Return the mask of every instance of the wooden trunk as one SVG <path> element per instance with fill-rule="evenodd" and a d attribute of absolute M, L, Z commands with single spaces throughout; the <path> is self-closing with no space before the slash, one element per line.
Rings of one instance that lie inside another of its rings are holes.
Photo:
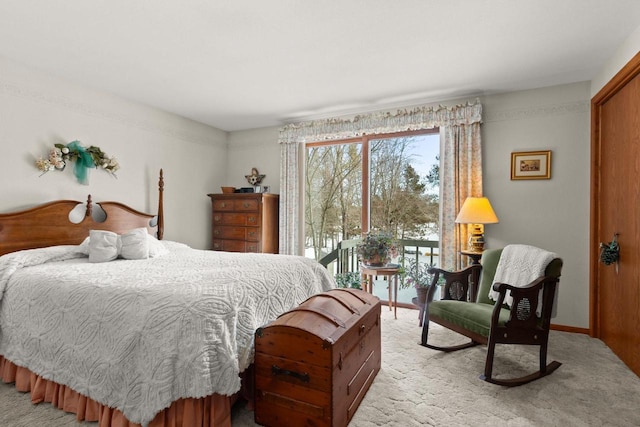
<path fill-rule="evenodd" d="M 272 427 L 303 426 L 346 426 L 351 419 L 378 372 L 381 364 L 380 302 L 378 298 L 364 291 L 353 289 L 335 289 L 310 297 L 297 308 L 283 314 L 274 321 L 256 331 L 255 344 L 255 421 L 259 424 Z"/>

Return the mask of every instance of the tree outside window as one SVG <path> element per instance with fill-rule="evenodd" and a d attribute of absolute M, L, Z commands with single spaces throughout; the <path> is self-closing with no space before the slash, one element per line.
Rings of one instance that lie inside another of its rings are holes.
<path fill-rule="evenodd" d="M 308 144 L 307 151 L 305 197 L 305 227 L 307 255 L 318 260 L 334 249 L 340 241 L 361 237 L 365 223 L 371 224 L 368 228 L 388 231 L 400 239 L 438 240 L 438 172 L 439 140 L 437 131 L 420 134 L 378 137 L 328 143 Z"/>

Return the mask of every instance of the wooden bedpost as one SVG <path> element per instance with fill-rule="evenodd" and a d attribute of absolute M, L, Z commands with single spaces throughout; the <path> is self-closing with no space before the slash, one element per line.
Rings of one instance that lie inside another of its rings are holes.
<path fill-rule="evenodd" d="M 159 174 L 159 180 L 158 184 L 159 198 L 158 212 L 157 235 L 158 240 L 162 240 L 163 238 L 164 225 L 163 202 L 164 181 L 163 178 L 163 170 L 161 167 Z"/>
<path fill-rule="evenodd" d="M 92 199 L 90 194 L 89 193 L 87 200 L 87 204 L 85 213 L 85 217 L 92 217 Z"/>

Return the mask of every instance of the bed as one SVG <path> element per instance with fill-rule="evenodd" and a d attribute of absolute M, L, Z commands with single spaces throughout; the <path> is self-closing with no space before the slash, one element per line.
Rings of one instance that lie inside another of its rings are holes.
<path fill-rule="evenodd" d="M 322 265 L 303 257 L 267 254 L 245 254 L 196 250 L 177 242 L 163 240 L 163 218 L 162 197 L 164 184 L 161 172 L 159 184 L 159 206 L 157 215 L 143 213 L 117 202 L 93 203 L 90 195 L 85 203 L 69 200 L 49 202 L 29 209 L 0 215 L 0 378 L 31 394 L 33 403 L 48 402 L 65 411 L 76 413 L 78 420 L 98 421 L 100 427 L 166 426 L 187 427 L 218 427 L 231 425 L 230 409 L 242 389 L 242 377 L 249 379 L 253 353 L 253 336 L 255 329 L 298 305 L 310 296 L 331 289 L 335 283 Z M 118 259 L 109 260 L 99 259 L 102 244 L 109 246 L 111 237 L 117 241 Z M 141 248 L 144 255 L 127 258 L 127 247 Z"/>

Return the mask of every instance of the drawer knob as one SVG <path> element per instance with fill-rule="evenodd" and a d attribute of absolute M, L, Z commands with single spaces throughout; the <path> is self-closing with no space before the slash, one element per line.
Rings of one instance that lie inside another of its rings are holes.
<path fill-rule="evenodd" d="M 218 229 L 214 230 L 214 235 L 220 235 L 220 230 L 216 230 Z"/>
<path fill-rule="evenodd" d="M 248 222 L 250 223 L 254 223 L 256 222 L 256 218 L 254 217 L 248 217 Z"/>
<path fill-rule="evenodd" d="M 222 208 L 225 208 L 226 207 L 226 203 L 224 202 L 222 202 L 221 205 Z"/>
<path fill-rule="evenodd" d="M 222 218 L 218 215 L 215 215 L 214 217 L 214 221 L 220 221 L 221 219 Z"/>
<path fill-rule="evenodd" d="M 247 202 L 244 202 L 243 205 L 244 208 L 249 208 L 250 206 L 251 205 Z"/>
<path fill-rule="evenodd" d="M 247 234 L 251 237 L 253 237 L 257 234 L 253 231 L 251 231 Z"/>

